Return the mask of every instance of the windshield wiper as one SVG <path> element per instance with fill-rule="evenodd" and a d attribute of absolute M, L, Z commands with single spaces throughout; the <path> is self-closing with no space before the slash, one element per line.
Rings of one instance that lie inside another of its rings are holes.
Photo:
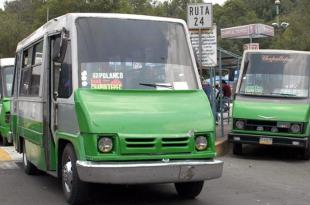
<path fill-rule="evenodd" d="M 139 85 L 147 86 L 150 87 L 154 87 L 154 88 L 158 87 L 173 88 L 173 86 L 171 85 L 160 84 L 154 83 L 139 83 Z"/>

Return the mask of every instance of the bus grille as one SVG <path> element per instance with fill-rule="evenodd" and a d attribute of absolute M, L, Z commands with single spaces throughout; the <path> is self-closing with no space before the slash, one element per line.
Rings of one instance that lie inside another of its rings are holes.
<path fill-rule="evenodd" d="M 189 137 L 161 137 L 163 138 L 155 137 L 144 137 L 146 138 L 138 137 L 122 137 L 120 138 L 121 144 L 121 153 L 124 154 L 158 154 L 181 153 L 188 153 L 192 151 L 193 146 L 192 139 Z"/>

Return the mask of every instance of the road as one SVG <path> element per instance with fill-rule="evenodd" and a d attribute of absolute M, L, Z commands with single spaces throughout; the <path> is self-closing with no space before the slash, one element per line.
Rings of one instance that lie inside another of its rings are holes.
<path fill-rule="evenodd" d="M 247 147 L 245 156 L 236 157 L 230 153 L 220 159 L 225 162 L 223 177 L 216 180 L 208 181 L 201 195 L 195 200 L 183 200 L 178 198 L 172 185 L 117 186 L 109 186 L 99 185 L 93 186 L 93 190 L 90 196 L 90 204 L 100 204 L 113 205 L 124 204 L 147 205 L 163 205 L 167 204 L 176 205 L 184 205 L 188 204 L 195 205 L 301 205 L 310 205 L 310 162 L 300 160 L 293 155 L 297 154 L 294 150 L 279 148 L 266 147 L 260 148 Z M 63 197 L 61 189 L 61 185 L 58 180 L 46 174 L 42 174 L 35 176 L 28 176 L 23 173 L 20 162 L 14 162 L 0 162 L 0 205 L 35 205 L 66 204 Z"/>

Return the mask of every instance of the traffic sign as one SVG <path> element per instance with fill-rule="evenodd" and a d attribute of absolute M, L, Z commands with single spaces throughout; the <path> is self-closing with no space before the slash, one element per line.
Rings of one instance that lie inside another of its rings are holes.
<path fill-rule="evenodd" d="M 204 29 L 211 28 L 213 25 L 213 14 L 212 3 L 202 3 L 198 4 L 188 4 L 187 9 L 187 22 L 189 29 Z"/>
<path fill-rule="evenodd" d="M 202 30 L 200 34 L 199 31 L 190 31 L 190 36 L 193 49 L 197 56 L 201 61 L 201 65 L 204 66 L 209 67 L 213 67 L 217 66 L 217 30 L 215 25 L 214 24 L 213 28 L 206 30 Z M 199 42 L 201 42 L 201 48 L 199 48 Z M 202 54 L 201 56 L 200 54 L 200 49 Z M 199 41 L 199 37 L 201 38 Z"/>

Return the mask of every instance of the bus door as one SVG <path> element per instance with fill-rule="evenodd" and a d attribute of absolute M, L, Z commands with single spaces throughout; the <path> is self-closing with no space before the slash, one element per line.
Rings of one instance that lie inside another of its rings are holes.
<path fill-rule="evenodd" d="M 71 48 L 71 44 L 69 41 L 64 58 L 61 63 L 55 60 L 55 52 L 58 52 L 61 39 L 61 35 L 59 34 L 54 36 L 51 36 L 49 41 L 50 43 L 50 68 L 49 86 L 50 84 L 49 93 L 50 110 L 49 122 L 50 132 L 52 136 L 56 136 L 57 132 L 68 133 L 76 133 L 75 121 L 75 111 L 72 94 L 72 79 Z M 53 153 L 50 153 L 55 157 L 56 155 L 55 151 L 57 150 L 53 149 Z"/>

